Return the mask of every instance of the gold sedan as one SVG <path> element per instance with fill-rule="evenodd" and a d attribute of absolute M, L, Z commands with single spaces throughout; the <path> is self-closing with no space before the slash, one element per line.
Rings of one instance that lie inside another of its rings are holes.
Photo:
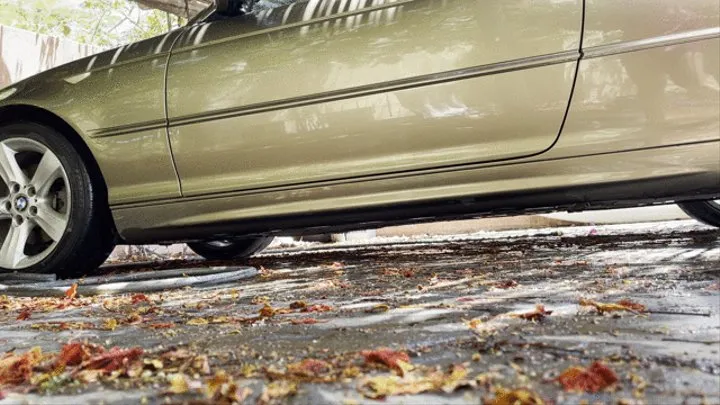
<path fill-rule="evenodd" d="M 528 212 L 623 207 L 676 202 L 692 215 L 708 223 L 720 226 L 720 4 L 715 0 L 482 0 L 243 0 L 219 0 L 186 27 L 61 66 L 0 90 L 0 269 L 73 275 L 89 273 L 105 260 L 116 243 L 187 243 L 205 258 L 242 259 L 264 248 L 274 235 L 366 228 L 386 224 Z"/>

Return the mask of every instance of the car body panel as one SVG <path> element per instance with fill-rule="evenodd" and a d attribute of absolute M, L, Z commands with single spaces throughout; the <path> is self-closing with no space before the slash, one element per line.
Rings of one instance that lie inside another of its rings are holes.
<path fill-rule="evenodd" d="M 5 105 L 28 105 L 48 111 L 69 123 L 84 139 L 96 159 L 108 186 L 110 204 L 116 204 L 181 196 L 176 173 L 172 161 L 166 130 L 164 91 L 165 72 L 170 50 L 180 31 L 175 31 L 161 36 L 111 50 L 58 67 L 15 84 L 11 88 L 17 89 L 12 95 L 0 101 L 0 108 Z"/>
<path fill-rule="evenodd" d="M 412 176 L 385 176 L 359 181 L 346 180 L 309 187 L 279 187 L 270 191 L 229 193 L 212 198 L 198 197 L 152 205 L 129 205 L 116 208 L 114 215 L 122 236 L 132 243 L 144 243 L 154 240 L 179 240 L 197 238 L 222 238 L 237 229 L 247 232 L 284 234 L 322 231 L 337 229 L 368 229 L 390 223 L 419 222 L 446 218 L 550 211 L 559 207 L 578 210 L 594 208 L 592 202 L 604 202 L 596 207 L 624 206 L 622 202 L 638 200 L 646 204 L 665 201 L 684 196 L 688 198 L 711 195 L 720 196 L 720 141 L 571 158 L 519 163 L 515 162 L 486 164 L 453 171 L 428 171 Z M 376 208 L 368 217 L 354 214 L 354 210 Z M 420 211 L 402 207 L 413 204 L 422 204 Z"/>
<path fill-rule="evenodd" d="M 643 0 L 630 2 L 623 0 L 587 0 L 585 30 L 583 40 L 583 54 L 571 106 L 560 140 L 545 157 L 556 157 L 609 152 L 720 139 L 720 6 L 720 2 L 697 0 L 679 2 L 668 0 Z"/>
<path fill-rule="evenodd" d="M 569 94 L 552 87 L 535 91 L 538 98 L 526 98 L 521 121 L 513 111 L 517 106 L 518 93 L 509 94 L 505 101 L 514 106 L 507 110 L 496 108 L 500 97 L 486 97 L 498 88 L 509 89 L 533 81 L 573 74 L 575 62 L 524 71 L 441 84 L 335 101 L 171 128 L 170 135 L 184 194 L 189 196 L 305 183 L 394 172 L 419 170 L 430 167 L 444 167 L 473 163 L 482 160 L 502 160 L 541 152 L 551 145 L 562 123 Z M 465 107 L 479 110 L 471 115 L 424 117 L 409 108 L 423 109 L 422 99 L 439 99 L 450 93 Z M 482 110 L 495 110 L 486 115 Z"/>
<path fill-rule="evenodd" d="M 571 91 L 579 49 L 582 3 L 542 1 L 533 2 L 498 0 L 481 2 L 420 0 L 389 2 L 347 2 L 339 0 L 298 2 L 252 16 L 211 22 L 189 29 L 173 49 L 168 74 L 168 106 L 171 144 L 185 196 L 251 189 L 514 158 L 540 153 L 550 147 L 559 133 Z M 206 164 L 210 155 L 214 164 Z"/>
<path fill-rule="evenodd" d="M 336 19 L 359 33 L 358 14 L 373 15 L 375 24 L 385 24 L 392 8 L 398 8 L 385 29 L 389 38 L 402 37 L 400 20 L 416 7 L 439 8 L 452 2 L 414 0 L 389 4 L 377 2 L 343 16 L 276 14 L 271 13 L 245 28 L 234 43 L 202 24 L 155 39 L 72 63 L 0 90 L 0 120 L 7 105 L 31 105 L 52 112 L 73 127 L 92 150 L 108 186 L 116 227 L 128 243 L 158 242 L 246 234 L 298 232 L 308 229 L 365 228 L 394 222 L 565 209 L 575 210 L 720 198 L 720 110 L 717 97 L 720 7 L 715 0 L 663 1 L 510 2 L 499 5 L 585 5 L 585 30 L 577 79 L 573 93 L 549 85 L 573 77 L 578 41 L 547 42 L 557 51 L 536 44 L 478 53 L 461 61 L 451 59 L 410 65 L 411 76 L 376 69 L 390 49 L 402 54 L 404 47 L 381 42 L 380 57 L 366 63 L 340 58 L 348 52 L 302 54 L 313 46 L 272 53 L 274 48 L 320 29 L 323 35 L 312 37 L 324 45 L 331 39 Z M 204 49 L 247 49 L 262 40 L 267 48 L 253 48 L 268 69 L 231 64 L 231 58 L 219 56 L 217 69 L 196 69 L 169 79 L 170 121 L 164 114 L 164 72 L 171 45 L 178 40 L 173 66 L 204 61 Z M 432 117 L 437 105 L 450 106 L 450 96 L 485 107 L 493 95 L 505 101 L 490 101 L 527 111 L 493 122 L 484 107 L 480 119 L 464 112 L 455 116 Z M 241 96 L 226 88 L 221 98 L 200 93 L 209 80 L 241 67 L 254 74 Z M 417 113 L 408 118 L 378 120 L 352 103 L 361 100 L 371 106 L 413 105 Z M 293 55 L 303 57 L 299 72 L 336 55 L 337 63 L 323 67 L 332 71 L 300 75 L 278 71 L 272 61 L 290 62 Z M 170 149 L 186 163 L 188 194 L 182 195 Z M 526 28 L 499 18 L 496 26 L 530 34 L 548 27 L 545 20 Z M 194 112 L 177 109 L 181 100 L 197 98 L 204 108 Z M 478 144 L 465 129 L 469 122 L 496 129 L 487 134 L 478 129 Z M 570 99 L 566 121 L 542 118 L 552 115 Z M 407 156 L 431 151 L 438 154 L 414 165 Z M 576 20 L 568 13 L 571 21 L 551 21 L 567 34 Z M 443 122 L 450 125 L 456 138 L 444 141 Z M 521 87 L 537 96 L 517 101 Z M 263 138 L 251 138 L 241 131 L 253 127 Z M 421 138 L 411 138 L 415 131 L 401 129 L 423 126 Z M 467 15 L 457 13 L 446 20 L 463 22 Z M 211 186 L 191 182 L 191 177 L 206 178 Z M 334 116 L 330 127 L 314 118 Z M 228 100 L 250 104 L 226 109 Z M 368 49 L 350 40 L 347 49 Z M 241 137 L 231 138 L 234 119 Z M 304 129 L 303 136 L 293 136 L 292 126 Z M 544 129 L 556 126 L 554 132 L 529 128 L 536 124 Z M 418 21 L 440 21 L 424 14 Z M 545 116 L 542 99 L 551 99 Z M 519 139 L 510 136 L 528 126 Z M 501 32 L 520 42 L 524 37 Z M 322 164 L 331 169 L 323 179 Z M 496 94 L 478 95 L 477 88 Z M 482 161 L 494 156 L 503 161 Z M 446 36 L 447 46 L 457 42 Z"/>

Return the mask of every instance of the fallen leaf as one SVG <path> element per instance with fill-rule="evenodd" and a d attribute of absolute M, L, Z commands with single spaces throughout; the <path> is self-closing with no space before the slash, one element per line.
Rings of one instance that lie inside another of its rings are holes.
<path fill-rule="evenodd" d="M 325 304 L 315 304 L 302 309 L 302 312 L 326 312 L 331 311 L 334 309 L 330 306 Z"/>
<path fill-rule="evenodd" d="M 176 394 L 183 394 L 189 391 L 189 385 L 186 376 L 182 374 L 173 374 L 168 377 L 170 384 L 169 392 Z"/>
<path fill-rule="evenodd" d="M 476 318 L 467 322 L 468 327 L 472 329 L 476 329 L 484 322 L 480 319 Z"/>
<path fill-rule="evenodd" d="M 544 405 L 545 403 L 536 393 L 524 388 L 512 390 L 501 387 L 495 387 L 495 397 L 492 399 L 483 401 L 484 405 Z"/>
<path fill-rule="evenodd" d="M 331 372 L 333 368 L 331 364 L 325 361 L 316 359 L 306 359 L 296 363 L 292 363 L 287 366 L 288 373 L 301 377 L 320 377 Z"/>
<path fill-rule="evenodd" d="M 601 362 L 595 361 L 588 369 L 578 366 L 574 366 L 570 367 L 560 374 L 557 379 L 565 391 L 579 391 L 591 393 L 595 393 L 613 385 L 618 381 L 618 377 L 614 371 Z"/>
<path fill-rule="evenodd" d="M 27 352 L 19 355 L 12 353 L 7 353 L 0 357 L 0 386 L 11 385 L 18 385 L 29 382 L 32 376 L 33 368 L 40 362 L 43 357 L 40 347 L 35 347 Z"/>
<path fill-rule="evenodd" d="M 205 325 L 209 324 L 209 321 L 207 319 L 203 318 L 194 318 L 189 320 L 185 323 L 188 325 L 194 325 L 196 326 L 201 325 Z"/>
<path fill-rule="evenodd" d="M 545 309 L 544 305 L 538 303 L 535 310 L 533 311 L 521 314 L 511 314 L 512 317 L 524 319 L 530 321 L 541 321 L 547 316 L 552 314 L 552 311 Z"/>
<path fill-rule="evenodd" d="M 131 304 L 133 305 L 137 304 L 141 302 L 146 302 L 150 303 L 150 301 L 146 295 L 144 294 L 136 294 L 131 297 Z"/>
<path fill-rule="evenodd" d="M 235 382 L 230 378 L 226 372 L 221 370 L 216 373 L 207 383 L 205 387 L 205 391 L 206 397 L 212 401 L 212 403 L 243 403 L 252 393 L 252 389 L 245 387 L 240 389 Z"/>
<path fill-rule="evenodd" d="M 79 365 L 84 361 L 90 358 L 93 349 L 91 346 L 81 343 L 68 343 L 62 347 L 61 351 L 55 362 L 54 369 L 63 369 L 68 366 L 75 366 Z"/>
<path fill-rule="evenodd" d="M 644 312 L 648 311 L 646 306 L 632 301 L 628 299 L 622 299 L 616 303 L 618 304 L 636 311 L 639 312 Z"/>
<path fill-rule="evenodd" d="M 77 283 L 73 283 L 69 289 L 65 291 L 65 297 L 68 299 L 72 300 L 72 299 L 76 298 L 78 285 Z"/>
<path fill-rule="evenodd" d="M 278 399 L 283 398 L 297 394 L 297 383 L 295 382 L 284 380 L 274 381 L 268 384 L 260 398 L 261 403 L 269 403 L 273 399 Z"/>
<path fill-rule="evenodd" d="M 505 280 L 499 282 L 494 285 L 495 288 L 501 289 L 505 289 L 514 288 L 518 286 L 518 282 L 514 280 Z"/>
<path fill-rule="evenodd" d="M 18 315 L 16 319 L 17 320 L 23 321 L 29 319 L 30 319 L 32 312 L 28 309 L 23 309 Z"/>
<path fill-rule="evenodd" d="M 93 323 L 85 322 L 46 322 L 44 323 L 40 323 L 32 324 L 30 328 L 41 330 L 57 331 L 72 330 L 78 330 L 97 329 Z"/>
<path fill-rule="evenodd" d="M 306 302 L 301 300 L 302 301 L 296 301 L 290 304 L 289 307 L 289 308 L 294 309 L 302 309 L 307 307 L 307 303 Z"/>
<path fill-rule="evenodd" d="M 393 375 L 387 376 L 379 376 L 368 378 L 362 381 L 358 388 L 361 393 L 368 398 L 379 399 L 392 395 L 402 395 L 417 394 L 425 392 L 439 392 L 450 393 L 463 386 L 475 386 L 476 382 L 466 379 L 468 372 L 464 367 L 456 365 L 452 365 L 448 372 L 432 371 L 425 375 L 419 376 L 415 375 L 397 376 Z"/>
<path fill-rule="evenodd" d="M 410 363 L 410 359 L 407 353 L 393 350 L 388 348 L 379 348 L 381 349 L 362 351 L 359 353 L 363 356 L 366 363 L 371 363 L 384 365 L 391 369 L 392 369 L 403 375 L 405 371 L 399 362 Z"/>
<path fill-rule="evenodd" d="M 269 304 L 270 302 L 270 298 L 266 296 L 256 296 L 251 299 L 251 304 L 255 305 L 264 304 Z"/>
<path fill-rule="evenodd" d="M 623 300 L 616 303 L 603 303 L 582 298 L 578 301 L 580 306 L 587 306 L 594 307 L 598 313 L 603 314 L 607 312 L 624 311 L 635 313 L 645 312 L 646 310 L 645 306 L 633 302 L 629 300 Z"/>
<path fill-rule="evenodd" d="M 111 331 L 115 330 L 117 328 L 118 324 L 117 320 L 113 318 L 105 319 L 103 323 L 103 329 Z"/>
<path fill-rule="evenodd" d="M 421 379 L 405 379 L 398 376 L 390 375 L 388 376 L 378 376 L 369 378 L 361 382 L 360 391 L 364 396 L 374 399 L 381 399 L 391 395 L 412 395 L 434 390 L 436 386 L 432 381 Z"/>
<path fill-rule="evenodd" d="M 380 313 L 387 312 L 390 308 L 388 305 L 384 304 L 378 304 L 380 305 L 376 305 L 371 308 L 368 309 L 364 312 L 369 313 Z"/>
<path fill-rule="evenodd" d="M 324 322 L 314 318 L 302 318 L 300 319 L 293 319 L 292 318 L 291 323 L 295 325 L 306 325 L 319 323 Z"/>
<path fill-rule="evenodd" d="M 259 311 L 259 315 L 264 318 L 268 318 L 273 316 L 276 312 L 274 308 L 268 304 L 264 304 L 263 308 Z"/>
<path fill-rule="evenodd" d="M 140 356 L 144 353 L 143 349 L 138 347 L 129 349 L 121 349 L 117 347 L 114 347 L 109 350 L 92 357 L 80 365 L 80 369 L 99 369 L 107 373 L 124 368 L 130 363 L 140 358 Z"/>

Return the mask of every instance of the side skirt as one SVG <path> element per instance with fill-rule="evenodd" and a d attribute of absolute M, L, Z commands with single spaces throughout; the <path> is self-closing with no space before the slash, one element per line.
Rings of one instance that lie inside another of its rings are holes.
<path fill-rule="evenodd" d="M 119 232 L 127 243 L 152 243 L 217 238 L 232 235 L 265 234 L 298 234 L 373 228 L 393 224 L 565 210 L 576 211 L 592 209 L 619 208 L 696 199 L 712 199 L 720 197 L 720 141 L 525 163 L 508 164 L 443 173 L 374 180 L 343 184 L 319 185 L 304 189 L 282 190 L 251 194 L 207 197 L 203 199 L 183 199 L 145 206 L 115 207 L 113 213 Z"/>

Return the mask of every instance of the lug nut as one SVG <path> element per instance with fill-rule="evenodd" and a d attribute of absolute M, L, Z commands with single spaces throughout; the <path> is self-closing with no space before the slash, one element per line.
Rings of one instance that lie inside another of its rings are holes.
<path fill-rule="evenodd" d="M 29 209 L 29 211 L 30 215 L 34 216 L 37 215 L 38 210 L 36 206 L 31 206 Z"/>
<path fill-rule="evenodd" d="M 24 221 L 23 217 L 19 215 L 15 216 L 15 221 L 16 225 L 22 225 Z"/>
<path fill-rule="evenodd" d="M 9 201 L 5 201 L 4 206 L 5 211 L 10 212 L 12 209 L 12 203 Z"/>
<path fill-rule="evenodd" d="M 27 195 L 30 197 L 34 197 L 36 193 L 36 191 L 34 187 L 33 186 L 29 186 L 27 190 Z"/>
<path fill-rule="evenodd" d="M 11 191 L 14 193 L 18 193 L 20 190 L 20 185 L 17 183 L 12 183 L 11 187 Z"/>

